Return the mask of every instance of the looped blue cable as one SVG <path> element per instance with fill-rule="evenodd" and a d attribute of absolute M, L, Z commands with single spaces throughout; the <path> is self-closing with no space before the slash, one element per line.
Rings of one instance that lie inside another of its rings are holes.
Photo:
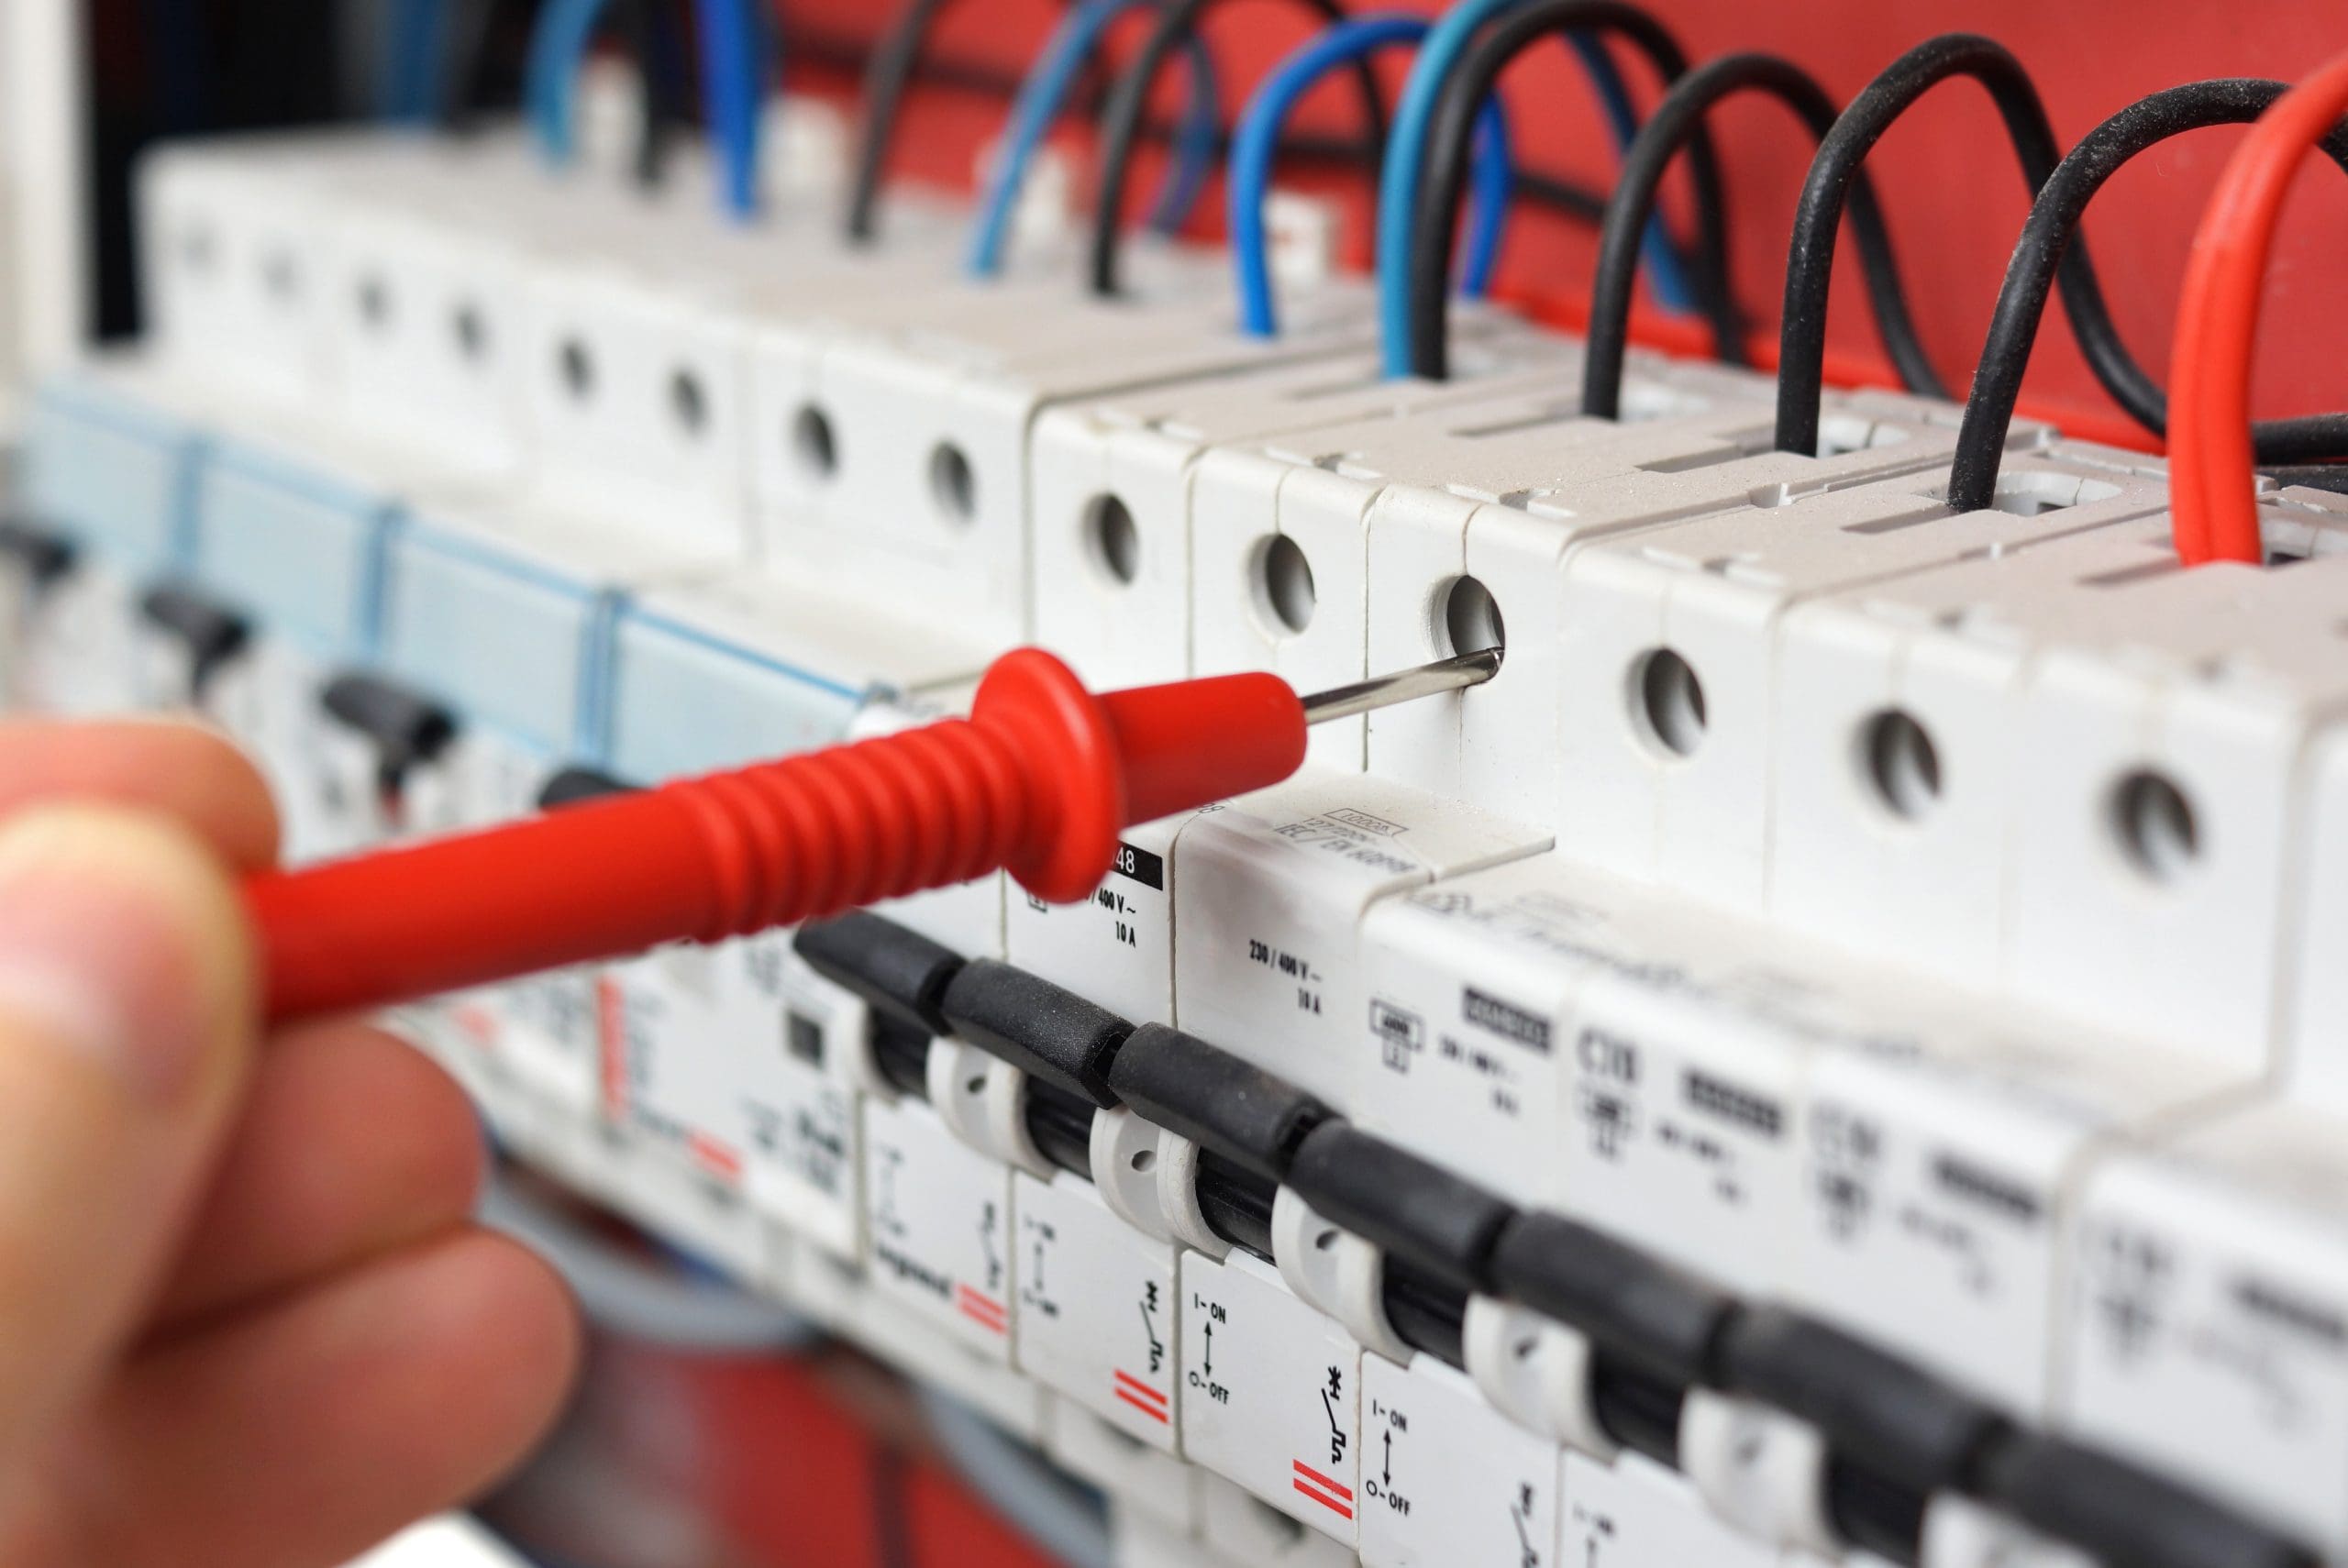
<path fill-rule="evenodd" d="M 1389 376 L 1408 376 L 1412 362 L 1409 263 L 1416 195 L 1424 179 L 1424 166 L 1434 116 L 1457 59 L 1486 24 L 1525 0 L 1459 0 L 1435 20 L 1406 80 L 1392 125 L 1380 185 L 1376 254 L 1384 359 Z M 1576 35 L 1571 41 L 1590 75 L 1618 144 L 1627 148 L 1639 127 L 1627 90 L 1610 55 L 1596 40 Z M 1693 296 L 1687 268 L 1658 220 L 1647 232 L 1645 252 L 1658 298 L 1681 309 Z"/>
<path fill-rule="evenodd" d="M 442 59 L 449 19 L 446 0 L 402 0 L 389 14 L 388 47 L 384 52 L 385 71 L 381 84 L 382 108 L 385 117 L 401 124 L 420 125 L 430 123 L 438 108 Z M 166 11 L 183 12 L 184 6 L 167 6 Z"/>
<path fill-rule="evenodd" d="M 546 0 L 530 39 L 525 76 L 526 113 L 542 156 L 555 167 L 568 167 L 576 159 L 575 119 L 576 78 L 590 48 L 605 0 Z"/>
<path fill-rule="evenodd" d="M 1401 14 L 1362 15 L 1325 31 L 1281 61 L 1250 100 L 1235 132 L 1228 172 L 1228 219 L 1244 332 L 1266 339 L 1279 333 L 1265 209 L 1279 136 L 1298 103 L 1322 78 L 1381 49 L 1418 44 L 1431 30 L 1425 18 Z M 1487 293 L 1508 218 L 1513 180 L 1505 113 L 1495 98 L 1480 109 L 1475 172 L 1476 200 L 1462 272 L 1461 292 L 1473 299 Z"/>
<path fill-rule="evenodd" d="M 1030 163 L 1058 116 L 1080 72 L 1094 54 L 1107 28 L 1130 10 L 1161 0 L 1089 0 L 1061 21 L 1022 83 L 973 232 L 965 269 L 970 277 L 991 278 L 1002 273 L 1013 211 Z M 1186 39 L 1192 91 L 1178 141 L 1176 167 L 1162 188 L 1151 218 L 1152 226 L 1168 233 L 1180 226 L 1196 200 L 1211 167 L 1219 130 L 1219 97 L 1213 58 L 1198 37 Z"/>
<path fill-rule="evenodd" d="M 725 205 L 740 215 L 755 212 L 765 84 L 770 46 L 754 0 L 697 0 L 707 101 L 723 166 Z M 530 41 L 525 84 L 527 116 L 544 157 L 556 167 L 567 167 L 576 160 L 577 89 L 606 0 L 547 0 Z"/>
<path fill-rule="evenodd" d="M 771 44 L 761 6 L 751 0 L 697 0 L 707 102 L 714 137 L 720 149 L 724 180 L 723 200 L 727 209 L 739 218 L 755 215 L 759 203 L 758 180 L 765 94 Z"/>

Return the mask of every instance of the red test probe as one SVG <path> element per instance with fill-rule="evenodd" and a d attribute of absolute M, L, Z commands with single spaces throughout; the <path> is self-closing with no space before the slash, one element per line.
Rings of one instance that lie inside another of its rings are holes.
<path fill-rule="evenodd" d="M 970 718 L 562 809 L 511 825 L 250 879 L 243 891 L 260 939 L 271 1021 L 366 1010 L 686 941 L 718 942 L 1007 869 L 1036 897 L 1065 903 L 1088 898 L 1108 873 L 1124 828 L 1281 782 L 1303 763 L 1307 726 L 1486 682 L 1501 668 L 1496 648 L 1302 700 L 1279 677 L 1249 673 L 1095 696 L 1052 655 L 1023 648 L 996 662 L 980 687 Z"/>

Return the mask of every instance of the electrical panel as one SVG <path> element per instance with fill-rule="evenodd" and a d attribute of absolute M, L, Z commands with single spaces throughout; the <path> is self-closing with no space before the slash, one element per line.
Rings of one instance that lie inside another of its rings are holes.
<path fill-rule="evenodd" d="M 847 247 L 821 219 L 847 177 L 837 116 L 819 104 L 770 116 L 790 156 L 757 226 L 712 215 L 716 170 L 692 147 L 659 199 L 627 195 L 603 159 L 558 176 L 504 129 L 460 142 L 360 132 L 195 142 L 150 159 L 139 184 L 154 332 L 36 390 L 0 563 L 0 695 L 20 712 L 193 712 L 249 745 L 284 802 L 290 856 L 306 862 L 958 714 L 995 656 L 1034 640 L 1105 685 L 1266 668 L 1309 690 L 1500 646 L 1490 684 L 1327 726 L 1293 782 L 1132 830 L 1090 900 L 1054 907 L 996 878 L 816 926 L 542 977 L 407 1012 L 512 1154 L 985 1411 L 1113 1496 L 1129 1563 L 2129 1565 L 2144 1540 L 2244 1542 L 2257 1562 L 2348 1561 L 2348 1260 L 2337 951 L 2348 922 L 2348 503 L 2326 491 L 2264 484 L 2256 507 L 2275 569 L 2176 569 L 2165 465 L 2025 420 L 2013 425 L 1991 508 L 1950 506 L 1962 411 L 1921 394 L 1828 392 L 1816 454 L 1775 449 L 1778 387 L 1765 373 L 1634 351 L 1616 420 L 1581 409 L 1584 344 L 1490 304 L 1455 306 L 1450 380 L 1388 379 L 1372 292 L 1342 275 L 1292 287 L 1278 337 L 1236 328 L 1222 251 L 1168 240 L 1142 248 L 1113 302 L 1069 288 L 1077 236 L 1039 177 L 1009 278 L 959 279 L 960 203 L 910 194 L 877 245 Z"/>

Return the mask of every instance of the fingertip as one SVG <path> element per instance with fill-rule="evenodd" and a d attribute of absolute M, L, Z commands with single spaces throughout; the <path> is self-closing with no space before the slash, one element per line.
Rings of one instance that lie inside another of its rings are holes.
<path fill-rule="evenodd" d="M 218 732 L 181 719 L 129 718 L 99 722 L 23 719 L 0 723 L 0 816 L 48 800 L 84 799 L 151 811 L 180 820 L 229 866 L 242 872 L 275 865 L 281 839 L 280 816 L 264 777 L 252 760 Z"/>
<path fill-rule="evenodd" d="M 537 1448 L 560 1416 L 577 1380 L 584 1352 L 584 1334 L 574 1299 L 560 1275 L 539 1256 L 506 1236 L 476 1229 L 446 1243 L 435 1267 L 442 1281 L 444 1309 L 463 1327 L 464 1358 L 473 1364 L 476 1407 L 468 1416 L 482 1471 L 476 1486 L 485 1490 Z"/>

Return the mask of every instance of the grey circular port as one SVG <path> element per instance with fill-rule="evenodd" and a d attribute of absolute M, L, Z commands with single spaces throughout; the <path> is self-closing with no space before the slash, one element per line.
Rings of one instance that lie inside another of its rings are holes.
<path fill-rule="evenodd" d="M 1861 742 L 1865 775 L 1880 804 L 1894 816 L 1907 822 L 1921 821 L 1939 804 L 1943 785 L 1940 758 L 1931 735 L 1913 716 L 1901 710 L 1887 710 L 1873 716 L 1863 728 Z"/>
<path fill-rule="evenodd" d="M 1633 673 L 1634 709 L 1637 726 L 1651 744 L 1670 756 L 1683 758 L 1693 756 L 1703 741 L 1709 723 L 1705 690 L 1693 668 L 1677 652 L 1667 647 L 1651 650 L 1637 661 Z"/>
<path fill-rule="evenodd" d="M 371 274 L 360 280 L 357 293 L 357 304 L 361 320 L 371 328 L 380 332 L 389 326 L 392 315 L 392 297 L 389 285 L 380 275 Z"/>
<path fill-rule="evenodd" d="M 1472 576 L 1456 579 L 1446 591 L 1443 607 L 1444 628 L 1451 654 L 1459 655 L 1505 648 L 1505 625 L 1499 607 L 1487 587 Z"/>
<path fill-rule="evenodd" d="M 974 520 L 978 502 L 975 475 L 968 455 L 958 446 L 948 442 L 937 445 L 932 451 L 928 467 L 929 484 L 934 504 L 945 520 L 960 525 Z"/>
<path fill-rule="evenodd" d="M 1265 540 L 1257 552 L 1253 584 L 1258 613 L 1274 635 L 1300 635 L 1310 627 L 1317 608 L 1317 588 L 1311 564 L 1303 549 L 1289 536 L 1276 535 Z"/>
<path fill-rule="evenodd" d="M 2201 845 L 2196 812 L 2182 789 L 2164 774 L 2141 769 L 2123 778 L 2111 793 L 2110 809 L 2112 831 L 2124 858 L 2143 878 L 2162 886 L 2172 885 L 2189 874 L 2200 858 Z"/>
<path fill-rule="evenodd" d="M 574 401 L 585 403 L 595 392 L 596 371 L 593 357 L 584 343 L 575 338 L 564 340 L 558 352 L 558 370 L 564 387 Z"/>
<path fill-rule="evenodd" d="M 1085 507 L 1083 530 L 1086 548 L 1096 569 L 1115 587 L 1130 587 L 1138 577 L 1141 564 L 1141 545 L 1137 525 L 1128 505 L 1113 493 L 1094 497 Z"/>
<path fill-rule="evenodd" d="M 183 269 L 193 274 L 209 276 L 217 259 L 217 242 L 214 233 L 208 226 L 198 225 L 183 231 L 179 240 L 178 250 Z"/>
<path fill-rule="evenodd" d="M 791 447 L 799 467 L 809 478 L 826 481 L 836 475 L 839 464 L 836 431 L 827 414 L 819 407 L 810 404 L 803 406 L 792 419 L 790 434 Z"/>
<path fill-rule="evenodd" d="M 672 417 L 681 432 L 690 438 L 699 438 L 707 432 L 710 414 L 706 392 L 702 379 L 691 370 L 680 369 L 671 373 L 669 384 L 669 400 Z"/>
<path fill-rule="evenodd" d="M 450 317 L 450 332 L 460 358 L 468 363 L 479 365 L 486 359 L 489 347 L 489 333 L 486 321 L 479 308 L 471 304 L 458 305 Z"/>
<path fill-rule="evenodd" d="M 282 252 L 274 252 L 265 259 L 262 267 L 262 282 L 269 296 L 279 304 L 290 306 L 298 298 L 301 282 L 299 269 L 292 257 Z"/>

